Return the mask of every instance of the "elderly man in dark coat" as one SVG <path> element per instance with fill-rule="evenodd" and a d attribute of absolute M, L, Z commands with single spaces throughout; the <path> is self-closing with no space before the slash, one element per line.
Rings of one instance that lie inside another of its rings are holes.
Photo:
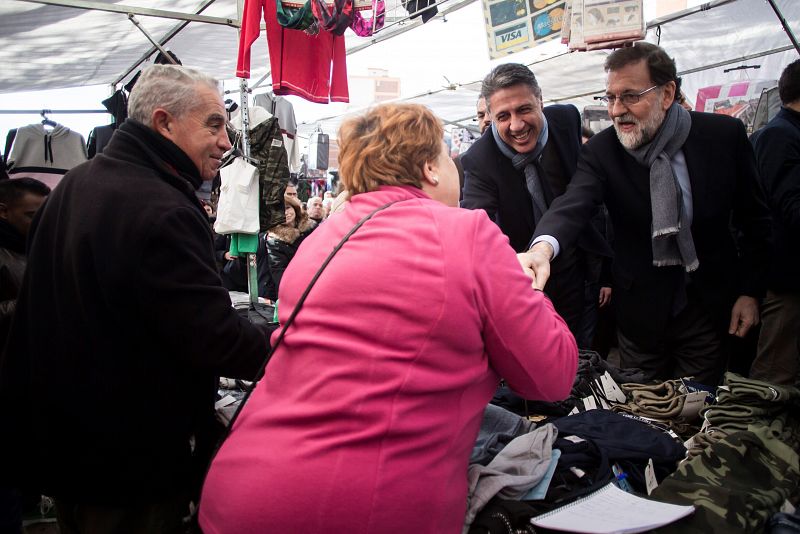
<path fill-rule="evenodd" d="M 67 173 L 34 220 L 27 273 L 17 304 L 17 315 L 0 369 L 0 404 L 2 412 L 3 460 L 16 459 L 13 465 L 2 465 L 0 472 L 55 498 L 61 532 L 177 532 L 198 487 L 210 450 L 217 375 L 253 378 L 269 348 L 265 333 L 237 315 L 216 271 L 211 226 L 194 190 L 217 173 L 223 153 L 231 147 L 225 130 L 226 114 L 216 82 L 199 71 L 156 64 L 143 72 L 129 99 L 129 118 L 116 132 L 103 153 Z"/>

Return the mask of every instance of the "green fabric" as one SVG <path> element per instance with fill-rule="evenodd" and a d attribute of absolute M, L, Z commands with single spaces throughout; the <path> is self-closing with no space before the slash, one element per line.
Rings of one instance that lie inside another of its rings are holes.
<path fill-rule="evenodd" d="M 257 252 L 258 244 L 258 235 L 254 234 L 244 234 L 236 233 L 231 235 L 231 242 L 229 251 L 231 256 L 237 257 L 243 254 L 251 253 L 254 254 Z"/>
<path fill-rule="evenodd" d="M 310 27 L 316 20 L 312 12 L 311 1 L 309 0 L 300 8 L 285 7 L 281 0 L 276 0 L 277 21 L 283 27 L 296 30 L 304 30 Z"/>
<path fill-rule="evenodd" d="M 654 499 L 680 505 L 693 504 L 696 508 L 695 514 L 656 532 L 675 533 L 745 532 L 762 532 L 765 524 L 787 499 L 796 503 L 799 496 L 800 470 L 798 454 L 775 436 L 770 426 L 750 426 L 748 431 L 734 433 L 708 445 L 700 454 L 681 464 L 677 471 L 665 479 L 651 495 Z"/>

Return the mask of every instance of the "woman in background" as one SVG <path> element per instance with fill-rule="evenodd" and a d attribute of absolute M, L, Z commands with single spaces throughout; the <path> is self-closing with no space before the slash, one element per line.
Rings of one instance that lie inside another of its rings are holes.
<path fill-rule="evenodd" d="M 383 105 L 343 124 L 339 133 L 341 181 L 352 197 L 343 212 L 330 219 L 305 240 L 285 274 L 280 292 L 280 319 L 283 324 L 328 253 L 362 217 L 392 202 L 355 232 L 321 274 L 208 473 L 200 506 L 200 524 L 207 534 L 254 532 L 327 533 L 458 533 L 462 528 L 466 507 L 468 462 L 484 409 L 502 376 L 524 398 L 552 401 L 567 397 L 576 371 L 577 351 L 574 339 L 543 293 L 533 290 L 505 236 L 483 211 L 458 210 L 459 185 L 457 172 L 443 142 L 443 126 L 425 106 L 406 104 Z"/>

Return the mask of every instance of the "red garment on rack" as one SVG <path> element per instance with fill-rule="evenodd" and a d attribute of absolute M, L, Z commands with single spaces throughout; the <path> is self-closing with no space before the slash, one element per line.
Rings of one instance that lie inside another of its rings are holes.
<path fill-rule="evenodd" d="M 236 76 L 242 78 L 250 78 L 250 48 L 259 35 L 262 13 L 265 20 L 274 95 L 296 95 L 316 103 L 349 102 L 344 36 L 337 36 L 321 30 L 316 36 L 311 36 L 302 31 L 282 28 L 277 21 L 275 0 L 245 0 L 242 18 Z"/>

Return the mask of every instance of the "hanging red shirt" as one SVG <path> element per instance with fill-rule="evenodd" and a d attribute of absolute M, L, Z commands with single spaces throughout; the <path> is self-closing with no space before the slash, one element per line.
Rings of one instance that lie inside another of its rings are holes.
<path fill-rule="evenodd" d="M 260 34 L 260 22 L 263 16 L 265 22 L 274 95 L 296 95 L 316 103 L 349 102 L 345 42 L 344 36 L 336 36 L 329 32 L 321 31 L 312 37 L 303 31 L 282 28 L 277 21 L 275 0 L 245 0 L 242 18 L 236 76 L 242 78 L 250 78 L 250 48 Z"/>

